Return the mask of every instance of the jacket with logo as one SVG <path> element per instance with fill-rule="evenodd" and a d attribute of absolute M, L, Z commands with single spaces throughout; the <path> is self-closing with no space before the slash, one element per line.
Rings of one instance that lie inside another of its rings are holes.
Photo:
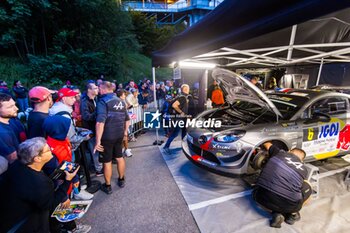
<path fill-rule="evenodd" d="M 101 141 L 113 141 L 124 137 L 124 132 L 125 122 L 131 120 L 127 111 L 125 102 L 119 98 L 113 93 L 107 93 L 109 94 L 102 95 L 97 104 L 97 116 L 96 121 L 104 124 L 104 130 Z"/>
<path fill-rule="evenodd" d="M 301 160 L 296 156 L 292 154 L 279 149 L 275 146 L 271 146 L 269 150 L 270 158 L 263 169 L 257 181 L 257 185 L 287 199 L 295 202 L 299 202 L 302 198 L 302 194 L 301 190 L 303 182 L 307 177 L 307 170 Z"/>

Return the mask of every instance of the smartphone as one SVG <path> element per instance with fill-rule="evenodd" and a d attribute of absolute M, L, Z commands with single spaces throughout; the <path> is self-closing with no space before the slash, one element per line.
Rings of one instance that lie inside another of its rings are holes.
<path fill-rule="evenodd" d="M 77 169 L 79 165 L 75 163 L 66 161 L 62 161 L 62 162 L 55 170 L 50 176 L 51 179 L 55 180 L 60 179 L 64 179 L 65 177 L 64 171 L 68 171 L 68 172 L 72 173 Z"/>

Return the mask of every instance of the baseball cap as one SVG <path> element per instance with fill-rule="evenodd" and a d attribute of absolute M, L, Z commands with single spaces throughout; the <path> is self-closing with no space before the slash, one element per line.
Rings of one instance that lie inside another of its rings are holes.
<path fill-rule="evenodd" d="M 34 102 L 39 103 L 44 101 L 50 95 L 56 92 L 53 91 L 48 89 L 48 88 L 41 86 L 34 86 L 29 92 L 29 97 L 31 102 Z"/>
<path fill-rule="evenodd" d="M 70 97 L 78 95 L 79 93 L 76 92 L 69 88 L 61 88 L 58 92 L 58 100 L 60 100 L 64 97 Z"/>

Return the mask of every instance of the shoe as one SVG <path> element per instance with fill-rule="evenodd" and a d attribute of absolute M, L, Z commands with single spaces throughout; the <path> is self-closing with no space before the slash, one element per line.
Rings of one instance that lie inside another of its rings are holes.
<path fill-rule="evenodd" d="M 112 164 L 117 164 L 117 159 L 116 158 L 112 158 Z"/>
<path fill-rule="evenodd" d="M 77 194 L 75 194 L 73 195 L 74 199 L 79 200 L 89 200 L 93 198 L 94 196 L 95 195 L 91 194 L 84 190 L 79 190 L 81 191 Z"/>
<path fill-rule="evenodd" d="M 111 194 L 112 192 L 112 190 L 111 185 L 106 185 L 105 183 L 101 185 L 101 190 L 107 194 Z"/>
<path fill-rule="evenodd" d="M 126 149 L 124 152 L 125 156 L 128 157 L 132 157 L 131 149 Z"/>
<path fill-rule="evenodd" d="M 99 177 L 104 175 L 103 170 L 99 171 L 96 171 L 96 176 Z"/>
<path fill-rule="evenodd" d="M 163 147 L 163 150 L 165 153 L 170 155 L 171 153 L 171 149 L 170 151 L 169 147 Z"/>
<path fill-rule="evenodd" d="M 86 190 L 87 186 L 88 185 L 83 184 L 85 185 L 81 185 L 80 190 Z"/>
<path fill-rule="evenodd" d="M 117 182 L 119 187 L 121 188 L 125 187 L 125 177 L 121 178 L 123 179 L 118 178 L 118 182 Z"/>
<path fill-rule="evenodd" d="M 285 222 L 288 224 L 293 225 L 295 222 L 300 220 L 301 218 L 300 213 L 298 212 L 294 213 L 288 214 L 285 216 Z"/>
<path fill-rule="evenodd" d="M 272 215 L 272 219 L 270 223 L 270 226 L 276 228 L 281 228 L 281 225 L 284 221 L 284 216 L 282 214 L 278 213 L 273 213 Z"/>
<path fill-rule="evenodd" d="M 131 137 L 129 141 L 132 142 L 136 142 L 138 140 L 134 137 Z"/>
<path fill-rule="evenodd" d="M 66 231 L 69 233 L 86 233 L 90 231 L 91 230 L 91 226 L 90 225 L 86 225 L 78 224 L 76 228 L 71 231 Z"/>

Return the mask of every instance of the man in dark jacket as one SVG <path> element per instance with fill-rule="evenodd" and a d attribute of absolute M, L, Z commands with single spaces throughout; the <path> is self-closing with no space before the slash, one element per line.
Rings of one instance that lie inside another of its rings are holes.
<path fill-rule="evenodd" d="M 0 232 L 7 232 L 11 230 L 14 232 L 36 232 L 45 233 L 49 232 L 49 220 L 50 212 L 66 198 L 66 194 L 72 179 L 76 174 L 78 169 L 72 173 L 65 172 L 66 175 L 65 180 L 55 192 L 54 185 L 51 179 L 41 172 L 43 167 L 52 157 L 51 151 L 44 138 L 37 137 L 28 140 L 20 144 L 18 152 L 18 160 L 13 163 L 5 175 L 6 182 L 5 184 L 6 192 L 3 192 L 3 196 L 1 200 L 0 209 L 0 217 L 1 221 L 0 226 Z"/>
<path fill-rule="evenodd" d="M 172 104 L 172 107 L 174 111 L 172 114 L 176 115 L 175 120 L 183 120 L 186 124 L 186 119 L 188 116 L 189 104 L 189 100 L 190 94 L 189 96 L 190 89 L 189 85 L 185 84 L 184 83 L 181 87 L 181 95 L 176 98 Z M 169 149 L 170 145 L 174 139 L 178 136 L 178 135 L 182 130 L 182 140 L 185 136 L 186 134 L 186 127 L 180 128 L 179 124 L 177 124 L 177 125 L 173 130 L 170 135 L 166 143 L 163 148 L 163 149 L 166 153 L 171 154 L 171 150 Z"/>
<path fill-rule="evenodd" d="M 94 134 L 95 136 L 96 114 L 96 101 L 98 93 L 98 87 L 93 83 L 88 83 L 86 86 L 86 95 L 83 96 L 81 100 L 80 106 L 80 110 L 82 118 L 82 127 L 91 130 Z M 88 145 L 90 153 L 92 154 L 92 158 L 94 163 L 94 166 L 96 171 L 96 175 L 99 176 L 103 175 L 102 166 L 102 164 L 98 161 L 99 153 L 97 150 L 94 154 L 93 152 L 96 141 L 96 137 L 94 136 L 88 141 Z"/>
<path fill-rule="evenodd" d="M 138 97 L 138 101 L 139 105 L 140 105 L 144 108 L 142 109 L 147 109 L 148 105 L 146 104 L 148 104 L 148 100 L 149 92 L 146 90 L 145 90 L 141 92 Z"/>
<path fill-rule="evenodd" d="M 10 163 L 14 162 L 17 158 L 17 151 L 19 143 L 17 131 L 16 133 L 10 122 L 11 118 L 17 117 L 17 112 L 18 108 L 17 108 L 13 99 L 8 95 L 0 92 L 0 156 L 5 157 L 8 161 Z"/>
<path fill-rule="evenodd" d="M 265 142 L 264 146 L 269 153 L 270 158 L 263 169 L 257 181 L 256 188 L 253 193 L 253 197 L 255 201 L 266 209 L 272 211 L 272 220 L 270 223 L 270 227 L 280 228 L 283 221 L 289 224 L 294 224 L 294 222 L 300 220 L 300 216 L 299 212 L 303 205 L 310 196 L 312 192 L 312 188 L 306 180 L 308 172 L 303 163 L 306 153 L 301 149 L 295 148 L 287 152 L 279 149 L 270 142 Z"/>
<path fill-rule="evenodd" d="M 22 112 L 26 110 L 29 106 L 28 105 L 28 100 L 27 96 L 28 90 L 27 88 L 23 87 L 20 80 L 17 80 L 14 82 L 13 91 L 15 94 L 17 102 L 19 109 L 20 112 Z"/>
<path fill-rule="evenodd" d="M 13 98 L 14 98 L 13 94 L 11 92 L 8 87 L 6 82 L 2 80 L 0 80 L 0 93 L 3 93 L 9 95 Z"/>
<path fill-rule="evenodd" d="M 102 152 L 100 158 L 103 163 L 105 183 L 101 186 L 101 190 L 108 194 L 112 193 L 111 183 L 112 173 L 112 158 L 116 156 L 117 162 L 117 167 L 119 176 L 118 181 L 118 186 L 122 188 L 125 186 L 125 162 L 122 151 L 123 144 L 123 140 L 126 140 L 128 135 L 128 129 L 130 125 L 130 118 L 128 114 L 125 102 L 116 96 L 113 92 L 112 86 L 110 82 L 105 81 L 100 84 L 99 89 L 101 96 L 98 102 L 97 107 L 96 130 L 96 143 L 94 151 L 98 151 Z"/>

